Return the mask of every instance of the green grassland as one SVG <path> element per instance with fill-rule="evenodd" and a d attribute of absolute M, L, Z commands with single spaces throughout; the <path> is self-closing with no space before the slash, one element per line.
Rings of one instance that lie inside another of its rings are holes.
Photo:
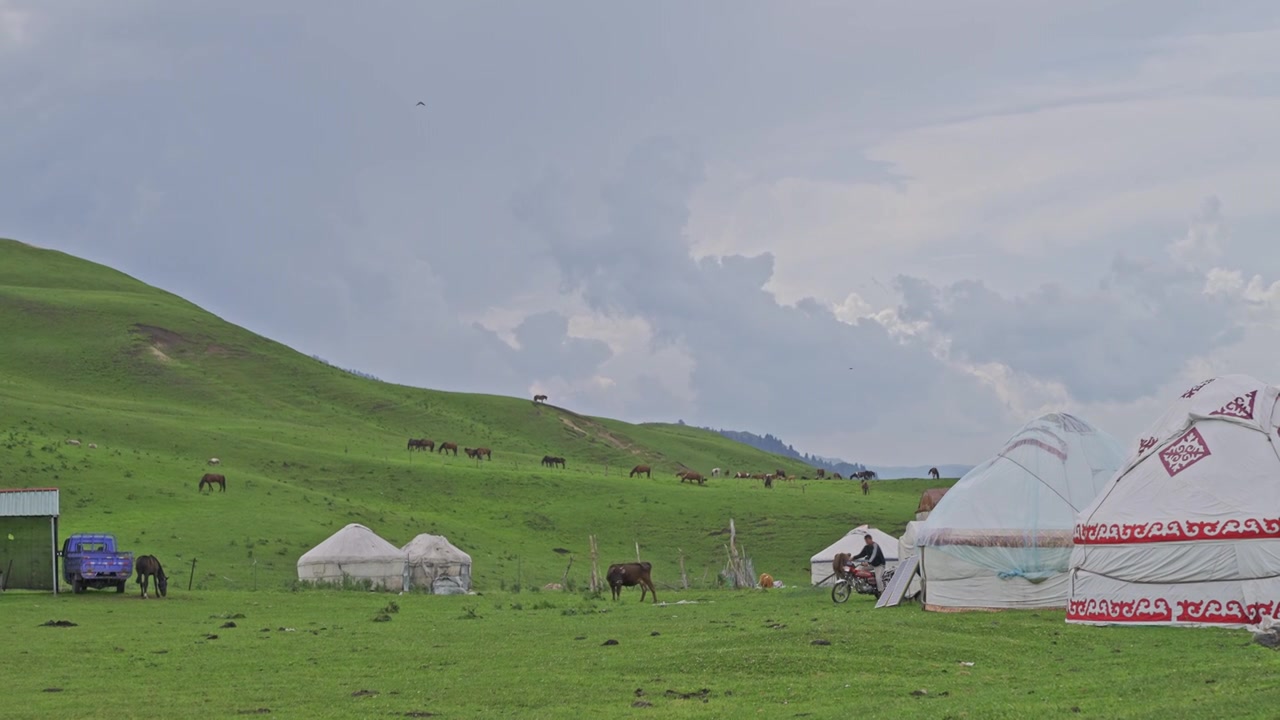
<path fill-rule="evenodd" d="M 0 596 L 6 643 L 0 655 L 0 717 L 232 717 L 268 709 L 273 717 L 596 717 L 601 715 L 815 717 L 1274 717 L 1280 694 L 1271 681 L 1280 659 L 1241 632 L 1067 626 L 1060 611 L 948 615 L 921 612 L 916 605 L 872 611 L 865 595 L 834 606 L 825 590 L 809 588 L 808 557 L 863 521 L 896 534 L 911 517 L 926 480 L 876 482 L 868 497 L 847 481 L 799 480 L 764 489 L 760 482 L 713 477 L 704 487 L 677 482 L 676 468 L 810 472 L 799 464 L 694 428 L 665 424 L 634 425 L 514 398 L 426 390 L 358 378 L 215 317 L 188 302 L 109 269 L 55 252 L 0 239 L 0 487 L 59 487 L 62 532 L 115 532 L 127 550 L 160 556 L 171 576 L 169 598 L 153 601 L 107 591 L 58 595 L 11 591 Z M 398 546 L 422 531 L 443 534 L 473 556 L 476 595 L 459 597 L 299 589 L 295 581 L 298 556 L 348 522 L 362 522 Z M 633 589 L 618 603 L 587 591 L 590 535 L 598 537 L 601 565 L 642 556 L 651 562 L 663 605 L 641 604 Z M 769 572 L 789 587 L 767 592 L 718 590 L 731 518 L 756 572 Z M 493 448 L 492 462 L 405 451 L 409 436 Z M 196 485 L 209 457 L 221 457 L 228 492 L 199 494 Z M 546 453 L 567 458 L 564 471 L 539 466 Z M 653 478 L 626 476 L 639 463 L 654 465 Z M 566 577 L 569 593 L 537 590 Z M 65 618 L 76 627 L 43 626 Z"/>
<path fill-rule="evenodd" d="M 61 488 L 64 532 L 111 531 L 134 552 L 155 554 L 173 565 L 196 559 L 196 586 L 204 588 L 284 587 L 295 578 L 296 557 L 348 522 L 362 522 L 397 545 L 422 532 L 443 534 L 475 557 L 474 577 L 479 588 L 560 581 L 571 550 L 576 562 L 570 581 L 586 578 L 588 536 L 597 536 L 602 562 L 635 557 L 635 544 L 658 567 L 674 568 L 683 553 L 688 574 L 712 583 L 725 558 L 723 533 L 732 518 L 757 566 L 790 583 L 804 580 L 809 555 L 861 521 L 890 515 L 901 528 L 920 489 L 911 483 L 863 499 L 849 482 L 796 481 L 766 491 L 759 482 L 712 479 L 703 487 L 678 482 L 677 468 L 810 472 L 804 466 L 698 429 L 672 425 L 631 425 L 515 398 L 431 391 L 358 378 L 214 317 L 191 304 L 99 265 L 9 241 L 0 241 L 0 486 Z M 404 450 L 408 436 L 493 448 L 492 462 Z M 197 494 L 197 483 L 212 456 L 220 457 L 229 491 L 212 496 Z M 540 460 L 546 453 L 568 458 L 565 470 L 542 468 Z M 626 476 L 639 462 L 654 466 L 652 478 Z"/>
<path fill-rule="evenodd" d="M 581 593 L 523 592 L 444 597 L 316 590 L 292 593 L 228 591 L 178 592 L 156 601 L 105 593 L 54 596 L 25 593 L 1 597 L 7 639 L 0 666 L 6 685 L 0 715 L 9 718 L 88 717 L 107 711 L 113 717 L 231 717 L 260 713 L 283 718 L 413 717 L 470 718 L 721 717 L 1104 718 L 1275 717 L 1280 691 L 1275 685 L 1276 655 L 1238 632 L 1160 628 L 1099 628 L 1065 625 L 1061 612 L 935 614 L 910 606 L 874 610 L 866 595 L 835 606 L 824 590 L 805 587 L 766 591 L 690 591 L 661 598 L 666 604 L 641 603 L 632 589 L 618 602 Z M 75 627 L 48 627 L 46 621 L 76 622 Z"/>

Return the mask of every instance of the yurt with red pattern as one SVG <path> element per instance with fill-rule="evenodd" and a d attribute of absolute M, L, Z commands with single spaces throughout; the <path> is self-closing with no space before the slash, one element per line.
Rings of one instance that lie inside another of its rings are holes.
<path fill-rule="evenodd" d="M 1182 393 L 1163 416 L 1134 442 L 1129 460 L 1093 503 L 1079 514 L 1073 534 L 1068 622 L 1095 624 L 1149 624 L 1256 628 L 1280 620 L 1280 408 L 1277 403 L 1280 389 L 1244 375 L 1226 375 L 1203 381 Z"/>

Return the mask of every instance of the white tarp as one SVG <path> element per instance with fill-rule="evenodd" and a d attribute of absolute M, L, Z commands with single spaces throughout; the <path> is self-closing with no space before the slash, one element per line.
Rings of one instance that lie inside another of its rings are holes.
<path fill-rule="evenodd" d="M 917 539 L 920 527 L 924 524 L 922 520 L 908 522 L 898 542 L 900 561 L 904 561 L 909 557 L 920 555 Z M 920 574 L 916 573 L 910 580 L 904 594 L 904 598 L 913 598 L 922 590 L 922 582 Z"/>
<path fill-rule="evenodd" d="M 363 525 L 354 523 L 346 526 L 301 556 L 297 562 L 298 579 L 309 582 L 342 583 L 345 577 L 357 582 L 367 580 L 376 587 L 398 590 L 403 590 L 406 565 L 405 553 L 394 546 Z"/>
<path fill-rule="evenodd" d="M 1033 419 L 1011 437 L 996 455 L 967 473 L 941 499 L 917 531 L 916 543 L 921 549 L 926 608 L 935 609 L 1063 607 L 1067 604 L 1071 536 L 1076 514 L 1090 503 L 1123 463 L 1123 451 L 1115 439 L 1077 417 L 1064 413 L 1052 413 Z"/>
<path fill-rule="evenodd" d="M 1098 624 L 1157 624 L 1254 628 L 1280 618 L 1280 455 L 1276 454 L 1280 421 L 1279 389 L 1242 374 L 1215 377 L 1186 390 L 1138 440 L 1122 471 L 1079 516 L 1074 535 L 1068 622 Z"/>
<path fill-rule="evenodd" d="M 444 536 L 420 534 L 403 547 L 409 567 L 409 587 L 425 589 L 435 594 L 463 594 L 470 591 L 472 560 L 469 555 L 449 542 Z"/>
<path fill-rule="evenodd" d="M 831 585 L 835 579 L 827 576 L 832 575 L 832 564 L 837 553 L 858 554 L 865 546 L 864 536 L 870 534 L 884 553 L 887 567 L 893 567 L 899 559 L 899 547 L 897 538 L 865 524 L 851 530 L 835 542 L 811 557 L 811 584 L 816 585 Z"/>

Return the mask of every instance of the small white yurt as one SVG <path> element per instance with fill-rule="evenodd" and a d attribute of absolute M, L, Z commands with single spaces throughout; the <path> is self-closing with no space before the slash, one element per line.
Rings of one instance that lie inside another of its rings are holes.
<path fill-rule="evenodd" d="M 864 524 L 851 530 L 835 542 L 811 557 L 811 584 L 816 585 L 830 585 L 834 582 L 832 566 L 837 553 L 858 554 L 865 546 L 864 536 L 870 534 L 885 555 L 886 568 L 895 567 L 899 559 L 899 551 L 898 540 L 892 536 L 868 525 Z"/>
<path fill-rule="evenodd" d="M 1137 441 L 1123 469 L 1079 516 L 1074 535 L 1067 622 L 1097 624 L 1140 624 L 1258 628 L 1280 622 L 1280 409 L 1279 389 L 1245 375 L 1227 375 L 1209 379 L 1185 391 Z"/>
<path fill-rule="evenodd" d="M 464 594 L 470 591 L 472 560 L 469 555 L 449 542 L 443 535 L 420 534 L 402 548 L 409 566 L 409 588 L 423 589 L 435 594 Z"/>
<path fill-rule="evenodd" d="M 404 589 L 405 554 L 365 526 L 353 523 L 346 526 L 301 556 L 297 562 L 298 580 L 323 583 L 342 583 L 346 577 L 355 582 L 370 581 L 374 587 L 396 590 Z"/>
<path fill-rule="evenodd" d="M 918 528 L 916 542 L 920 549 L 925 609 L 947 611 L 970 609 L 1066 607 L 1069 592 L 1068 573 L 1076 513 L 1090 504 L 1123 463 L 1123 451 L 1114 438 L 1076 417 L 1065 413 L 1052 413 L 1033 419 L 1012 436 L 995 456 L 970 471 L 945 493 Z"/>

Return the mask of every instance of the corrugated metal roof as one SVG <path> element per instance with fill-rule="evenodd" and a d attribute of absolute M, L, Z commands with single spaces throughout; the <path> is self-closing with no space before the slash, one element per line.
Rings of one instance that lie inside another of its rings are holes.
<path fill-rule="evenodd" d="M 55 488 L 27 488 L 25 489 L 0 489 L 0 517 L 7 516 L 59 516 L 59 491 Z"/>

